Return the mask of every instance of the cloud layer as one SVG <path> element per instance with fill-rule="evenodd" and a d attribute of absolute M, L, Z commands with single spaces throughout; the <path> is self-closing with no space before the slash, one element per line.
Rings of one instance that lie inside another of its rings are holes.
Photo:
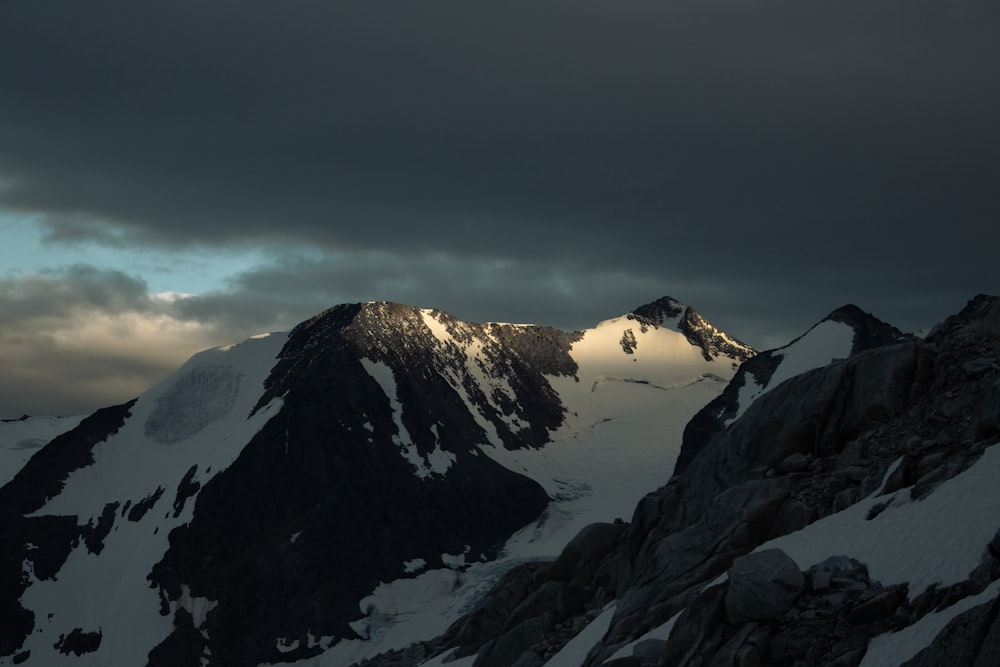
<path fill-rule="evenodd" d="M 255 248 L 264 260 L 194 298 L 167 306 L 150 300 L 139 276 L 78 267 L 27 278 L 10 273 L 3 286 L 5 337 L 75 328 L 90 317 L 137 317 L 195 345 L 229 333 L 241 338 L 257 327 L 287 326 L 336 301 L 387 299 L 446 308 L 468 319 L 516 319 L 578 328 L 667 293 L 684 300 L 756 345 L 780 344 L 844 302 L 854 302 L 903 327 L 920 326 L 954 311 L 976 292 L 1000 292 L 993 256 L 1000 241 L 1000 200 L 995 195 L 1000 159 L 1000 9 L 995 2 L 778 2 L 564 2 L 276 3 L 107 2 L 100 11 L 74 3 L 5 3 L 0 9 L 0 59 L 18 66 L 0 68 L 0 209 L 35 216 L 53 248 L 94 243 L 123 253 Z"/>

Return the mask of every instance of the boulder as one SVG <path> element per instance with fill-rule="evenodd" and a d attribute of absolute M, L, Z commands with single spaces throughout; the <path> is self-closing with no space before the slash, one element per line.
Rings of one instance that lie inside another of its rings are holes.
<path fill-rule="evenodd" d="M 768 549 L 735 559 L 729 571 L 729 587 L 725 597 L 726 619 L 732 624 L 737 625 L 754 620 L 762 620 L 782 614 L 791 608 L 793 602 L 805 587 L 805 578 L 798 565 L 781 549 Z"/>

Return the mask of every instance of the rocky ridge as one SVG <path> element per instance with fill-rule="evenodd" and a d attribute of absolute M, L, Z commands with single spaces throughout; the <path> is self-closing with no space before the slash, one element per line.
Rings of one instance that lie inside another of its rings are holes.
<path fill-rule="evenodd" d="M 876 524 L 901 504 L 931 500 L 940 487 L 973 467 L 1000 438 L 1000 298 L 979 296 L 925 339 L 890 341 L 797 376 L 757 398 L 738 419 L 713 436 L 681 472 L 639 504 L 630 524 L 605 524 L 588 527 L 553 564 L 530 564 L 512 572 L 444 636 L 411 649 L 425 655 L 476 656 L 472 665 L 532 667 L 558 660 L 570 637 L 597 617 L 607 618 L 607 631 L 593 644 L 582 664 L 645 667 L 664 665 L 831 665 L 849 667 L 861 664 L 876 639 L 892 638 L 936 615 L 946 614 L 993 590 L 992 596 L 959 614 L 907 664 L 930 665 L 944 656 L 965 655 L 968 664 L 996 664 L 1000 656 L 1000 623 L 997 619 L 996 583 L 1000 575 L 1000 525 L 976 525 L 977 534 L 986 535 L 965 576 L 952 583 L 910 589 L 914 581 L 873 581 L 866 564 L 834 550 L 810 562 L 796 562 L 779 550 L 756 550 L 760 545 L 842 515 L 862 501 L 867 510 L 858 520 Z M 365 665 L 419 665 L 402 654 L 388 654 Z M 769 556 L 768 564 L 741 568 L 741 559 Z"/>

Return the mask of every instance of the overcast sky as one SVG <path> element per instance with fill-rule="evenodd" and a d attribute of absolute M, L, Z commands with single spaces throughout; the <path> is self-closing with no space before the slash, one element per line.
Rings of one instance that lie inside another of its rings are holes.
<path fill-rule="evenodd" d="M 783 344 L 838 306 L 851 302 L 906 330 L 927 326 L 960 309 L 976 292 L 1000 293 L 1000 2 L 960 0 L 727 1 L 403 2 L 128 1 L 116 2 L 3 2 L 0 7 L 0 415 L 79 413 L 132 398 L 199 349 L 289 327 L 330 305 L 348 301 L 389 300 L 444 309 L 464 319 L 530 322 L 580 329 L 666 294 L 691 305 L 731 333 L 762 349 Z"/>

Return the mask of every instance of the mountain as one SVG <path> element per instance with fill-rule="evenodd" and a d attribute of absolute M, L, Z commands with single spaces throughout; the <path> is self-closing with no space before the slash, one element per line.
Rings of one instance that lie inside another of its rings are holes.
<path fill-rule="evenodd" d="M 981 667 L 1000 664 L 1000 486 L 1000 298 L 980 295 L 922 340 L 902 336 L 850 308 L 845 330 L 843 308 L 793 344 L 766 356 L 769 378 L 752 358 L 709 414 L 722 421 L 668 482 L 639 501 L 629 523 L 595 523 L 579 533 L 554 561 L 526 563 L 511 570 L 444 634 L 400 652 L 380 656 L 363 664 L 471 667 L 725 665 L 825 665 L 833 667 L 960 664 Z M 789 369 L 813 365 L 820 365 L 790 377 Z"/>
<path fill-rule="evenodd" d="M 710 439 L 740 417 L 754 401 L 786 380 L 807 371 L 825 366 L 838 359 L 843 359 L 867 350 L 908 340 L 913 338 L 852 304 L 848 304 L 835 310 L 802 335 L 783 347 L 763 352 L 742 364 L 735 376 L 720 396 L 711 401 L 695 415 L 685 428 L 682 447 L 674 472 L 681 472 Z"/>
<path fill-rule="evenodd" d="M 707 402 L 714 399 L 753 350 L 715 327 L 690 308 L 667 297 L 578 333 L 528 325 L 466 323 L 445 313 L 384 302 L 335 306 L 286 333 L 265 335 L 198 354 L 166 380 L 131 402 L 97 411 L 43 446 L 0 489 L 0 656 L 14 664 L 240 665 L 296 662 L 346 664 L 441 633 L 512 566 L 554 558 L 578 531 L 592 522 L 628 517 L 641 497 L 667 479 L 677 456 L 684 424 Z"/>

